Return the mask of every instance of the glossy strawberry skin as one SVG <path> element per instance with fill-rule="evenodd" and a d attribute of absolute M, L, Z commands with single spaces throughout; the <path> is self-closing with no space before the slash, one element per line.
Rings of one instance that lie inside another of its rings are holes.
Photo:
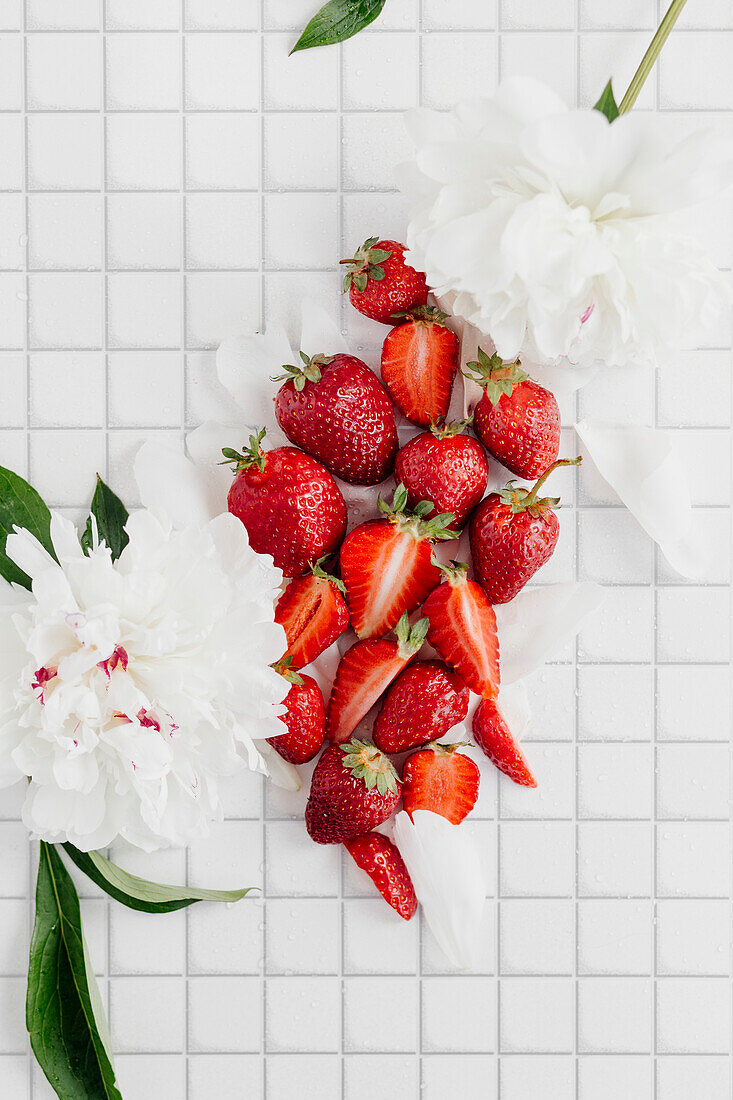
<path fill-rule="evenodd" d="M 373 741 L 384 753 L 399 753 L 439 738 L 466 717 L 469 701 L 469 691 L 459 676 L 438 660 L 421 660 L 412 662 L 393 682 L 386 693 L 373 728 Z"/>
<path fill-rule="evenodd" d="M 344 536 L 346 527 L 346 508 L 344 500 L 331 474 L 313 458 L 292 447 L 282 447 L 265 453 L 264 471 L 253 465 L 236 472 L 228 496 L 228 510 L 241 520 L 248 532 L 251 547 L 258 553 L 271 554 L 275 564 L 286 576 L 295 577 L 305 572 L 310 563 L 323 556 L 335 552 Z"/>
<path fill-rule="evenodd" d="M 559 523 L 556 514 L 550 509 L 538 516 L 532 516 L 528 510 L 513 514 L 510 506 L 502 502 L 498 494 L 492 494 L 481 503 L 472 516 L 469 529 L 471 552 L 476 578 L 492 604 L 503 604 L 512 599 L 554 552 L 559 536 Z"/>
<path fill-rule="evenodd" d="M 475 742 L 493 764 L 517 784 L 530 787 L 536 787 L 537 783 L 518 744 L 512 735 L 504 718 L 494 700 L 484 699 L 479 704 L 473 716 L 472 731 Z"/>
<path fill-rule="evenodd" d="M 347 740 L 359 723 L 411 658 L 401 656 L 397 642 L 385 639 L 367 639 L 356 643 L 344 654 L 338 667 L 329 701 L 326 727 L 328 740 L 333 744 L 339 744 Z"/>
<path fill-rule="evenodd" d="M 360 638 L 380 637 L 393 628 L 403 613 L 415 610 L 440 581 L 440 573 L 432 563 L 432 545 L 429 540 L 415 538 L 388 519 L 368 521 L 351 531 L 344 541 L 340 555 L 340 572 L 347 591 L 346 596 L 353 628 Z"/>
<path fill-rule="evenodd" d="M 411 421 L 424 427 L 447 416 L 450 404 L 452 387 L 459 364 L 459 341 L 456 334 L 439 322 L 431 319 L 428 314 L 425 318 L 411 318 L 396 327 L 387 335 L 382 349 L 381 368 L 382 379 L 393 401 L 402 414 Z"/>
<path fill-rule="evenodd" d="M 347 841 L 344 845 L 358 866 L 367 873 L 382 896 L 402 918 L 409 921 L 414 916 L 417 909 L 417 897 L 407 869 L 397 847 L 386 837 L 378 833 L 372 832 Z"/>
<path fill-rule="evenodd" d="M 459 824 L 473 808 L 478 798 L 480 772 L 474 760 L 457 750 L 449 751 L 438 745 L 415 752 L 406 761 L 403 770 L 403 808 L 411 816 L 417 810 L 427 810 L 443 816 L 453 824 Z"/>
<path fill-rule="evenodd" d="M 398 451 L 395 464 L 395 479 L 406 486 L 408 493 L 408 507 L 413 508 L 421 500 L 431 500 L 437 513 L 452 512 L 456 518 L 453 526 L 459 530 L 481 500 L 486 489 L 489 470 L 485 453 L 479 441 L 465 435 L 449 435 L 439 438 L 431 432 L 425 432 L 414 438 Z"/>
<path fill-rule="evenodd" d="M 404 260 L 405 246 L 393 240 L 380 240 L 374 247 L 391 253 L 390 257 L 379 264 L 384 271 L 384 278 L 378 281 L 370 278 L 364 291 L 359 291 L 352 280 L 349 290 L 351 304 L 360 312 L 371 319 L 388 324 L 393 323 L 393 315 L 426 304 L 428 291 L 425 275 L 411 267 Z"/>
<path fill-rule="evenodd" d="M 268 743 L 286 760 L 294 764 L 302 764 L 312 760 L 321 748 L 325 738 L 325 705 L 319 685 L 311 676 L 302 675 L 302 684 L 293 683 L 285 700 L 286 714 L 280 717 L 287 727 L 287 733 L 267 739 Z"/>
<path fill-rule="evenodd" d="M 275 619 L 285 630 L 288 646 L 284 658 L 291 658 L 290 667 L 298 669 L 310 664 L 345 632 L 349 624 L 348 608 L 343 596 L 334 583 L 322 577 L 310 573 L 293 579 L 279 598 L 275 610 Z"/>
<path fill-rule="evenodd" d="M 369 832 L 390 817 L 399 802 L 402 784 L 397 780 L 395 790 L 380 794 L 376 787 L 368 791 L 363 781 L 354 777 L 344 764 L 344 753 L 341 746 L 333 745 L 325 749 L 318 761 L 312 777 L 310 793 L 305 812 L 306 827 L 311 838 L 318 843 L 342 843 Z"/>
<path fill-rule="evenodd" d="M 461 584 L 443 583 L 431 593 L 423 606 L 423 614 L 429 618 L 428 640 L 447 664 L 457 672 L 472 691 L 485 697 L 494 697 L 498 694 L 500 678 L 499 667 L 499 648 L 495 613 L 484 592 L 475 581 L 465 579 Z"/>
<path fill-rule="evenodd" d="M 277 394 L 275 408 L 278 423 L 291 442 L 314 457 L 339 478 L 353 484 L 373 485 L 383 481 L 392 471 L 398 444 L 392 404 L 385 390 L 373 372 L 359 358 L 340 353 L 320 366 L 320 381 L 307 381 L 299 391 L 292 380 L 286 381 Z"/>
<path fill-rule="evenodd" d="M 502 395 L 494 406 L 485 393 L 474 410 L 474 427 L 477 435 L 488 451 L 509 470 L 521 478 L 533 479 L 541 475 L 557 458 L 560 444 L 560 412 L 553 394 L 530 379 L 515 386 L 511 395 Z"/>

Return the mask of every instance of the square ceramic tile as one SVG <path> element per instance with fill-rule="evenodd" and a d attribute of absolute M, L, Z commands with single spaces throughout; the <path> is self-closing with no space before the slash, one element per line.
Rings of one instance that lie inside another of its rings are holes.
<path fill-rule="evenodd" d="M 117 977 L 110 980 L 110 998 L 109 1021 L 115 1049 L 122 1053 L 130 1051 L 153 1052 L 174 1052 L 182 1050 L 185 1039 L 184 1030 L 185 1006 L 185 984 L 180 977 L 157 977 Z"/>
<path fill-rule="evenodd" d="M 367 1055 L 349 1055 L 344 1058 L 344 1097 L 348 1100 L 371 1100 L 374 1080 L 388 1080 L 397 1095 L 411 1096 L 418 1092 L 419 1067 L 417 1059 L 398 1055 Z"/>
<path fill-rule="evenodd" d="M 213 34 L 203 33 L 186 36 L 185 53 L 185 107 L 194 110 L 212 110 L 221 109 L 254 110 L 260 106 L 260 42 L 254 34 L 226 33 Z"/>
<path fill-rule="evenodd" d="M 661 1057 L 657 1058 L 658 1097 L 662 1100 L 685 1100 L 697 1090 L 709 1100 L 727 1100 L 730 1094 L 731 1084 L 730 1057 L 685 1055 Z"/>
<path fill-rule="evenodd" d="M 26 25 L 29 30 L 97 30 L 100 26 L 101 0 L 78 0 L 72 7 L 56 0 L 26 0 Z"/>
<path fill-rule="evenodd" d="M 332 977 L 273 977 L 268 980 L 265 1026 L 265 1036 L 268 1052 L 334 1052 L 338 1049 L 341 1029 L 338 1025 L 341 993 L 339 979 Z"/>
<path fill-rule="evenodd" d="M 661 978 L 657 984 L 657 1049 L 659 1053 L 695 1053 L 728 1054 L 730 1050 L 731 1020 L 730 987 L 729 980 L 722 978 L 687 978 Z"/>
<path fill-rule="evenodd" d="M 34 427 L 103 427 L 105 420 L 105 361 L 101 352 L 37 352 L 30 355 L 29 424 Z"/>
<path fill-rule="evenodd" d="M 411 1051 L 415 1048 L 419 1026 L 418 1005 L 418 990 L 413 978 L 387 977 L 352 977 L 344 979 L 344 1050 L 352 1053 L 372 1051 L 387 1052 Z"/>
<path fill-rule="evenodd" d="M 312 194 L 300 196 L 293 194 L 277 193 L 266 195 L 264 200 L 265 244 L 264 260 L 267 268 L 331 269 L 338 263 L 338 247 L 336 242 L 337 200 L 335 195 L 325 194 Z"/>
<path fill-rule="evenodd" d="M 475 73 L 481 72 L 482 87 L 488 95 L 494 90 L 498 75 L 497 41 L 495 35 L 435 33 L 425 37 L 422 42 L 421 65 L 422 100 L 424 106 L 442 110 L 475 93 Z M 390 99 L 409 95 L 409 88 L 399 89 L 393 88 Z M 369 102 L 361 102 L 358 106 L 369 106 Z M 394 106 L 402 106 L 400 99 Z M 390 59 L 390 68 L 396 63 Z"/>
<path fill-rule="evenodd" d="M 543 895 L 561 897 L 572 895 L 574 882 L 575 842 L 572 825 L 565 823 L 503 822 L 500 827 L 500 889 L 502 896 L 524 896 Z"/>
<path fill-rule="evenodd" d="M 338 185 L 338 164 L 341 142 L 349 141 L 346 135 L 340 142 L 338 119 L 335 114 L 303 113 L 278 113 L 264 115 L 264 185 L 269 190 L 292 191 L 313 190 L 334 190 Z M 349 120 L 348 116 L 344 121 L 344 128 Z"/>
<path fill-rule="evenodd" d="M 271 899 L 267 902 L 266 915 L 266 962 L 268 974 L 338 974 L 340 964 L 339 939 L 339 927 L 340 905 L 335 899 Z"/>
<path fill-rule="evenodd" d="M 555 975 L 572 974 L 575 966 L 575 905 L 571 900 L 505 899 L 500 902 L 500 963 L 502 975 Z"/>
<path fill-rule="evenodd" d="M 266 1082 L 267 1094 L 273 1096 L 286 1096 L 293 1086 L 293 1082 L 297 1081 L 298 1096 L 308 1100 L 336 1100 L 340 1095 L 341 1069 L 340 1060 L 337 1055 L 321 1055 L 299 1054 L 297 1055 L 275 1055 L 268 1057 L 266 1065 Z"/>
<path fill-rule="evenodd" d="M 657 814 L 660 819 L 714 818 L 726 819 L 729 815 L 730 803 L 730 757 L 727 747 L 722 744 L 664 744 L 657 747 Z"/>
<path fill-rule="evenodd" d="M 231 1054 L 223 1055 L 201 1054 L 195 1053 L 188 1060 L 188 1093 L 190 1100 L 207 1100 L 213 1094 L 220 1100 L 239 1100 L 243 1090 L 246 1096 L 254 1098 L 264 1096 L 264 1060 L 258 1055 Z"/>
<path fill-rule="evenodd" d="M 188 980 L 188 1045 L 191 1050 L 205 1052 L 239 1052 L 256 1051 L 260 1049 L 262 1025 L 262 989 L 259 981 L 251 976 L 239 977 L 193 977 Z"/>
<path fill-rule="evenodd" d="M 51 194 L 31 194 L 28 199 L 28 261 L 30 269 L 43 270 L 92 270 L 101 268 L 103 257 L 103 204 L 101 195 L 91 194 L 55 193 Z"/>
<path fill-rule="evenodd" d="M 581 978 L 578 983 L 578 1047 L 581 1052 L 596 1052 L 643 1053 L 652 1048 L 653 986 L 651 979 L 641 978 L 605 978 Z"/>
<path fill-rule="evenodd" d="M 542 1096 L 544 1100 L 562 1100 L 573 1093 L 575 1073 L 573 1057 L 561 1055 L 538 1055 L 534 1054 L 501 1058 L 501 1100 L 524 1100 L 529 1096 Z"/>
<path fill-rule="evenodd" d="M 731 950 L 729 931 L 729 917 L 726 901 L 690 900 L 660 900 L 657 906 L 657 970 L 660 975 L 726 975 L 730 972 Z"/>
<path fill-rule="evenodd" d="M 106 160 L 107 186 L 110 191 L 159 190 L 178 190 L 181 182 L 181 159 L 180 155 L 181 119 L 178 114 L 133 112 L 108 115 L 106 122 Z"/>
<path fill-rule="evenodd" d="M 255 194 L 232 193 L 190 194 L 186 199 L 186 268 L 215 270 L 233 268 L 256 269 L 260 263 L 261 247 L 260 198 Z"/>
<path fill-rule="evenodd" d="M 179 0 L 105 0 L 105 26 L 107 30 L 119 31 L 146 30 L 164 30 L 173 31 L 179 29 L 181 22 Z"/>
<path fill-rule="evenodd" d="M 653 815 L 653 746 L 646 744 L 594 743 L 578 746 L 578 817 L 586 818 L 650 819 Z"/>
<path fill-rule="evenodd" d="M 496 1020 L 497 1004 L 496 987 L 494 983 L 469 977 L 425 978 L 422 984 L 422 1049 L 427 1052 L 443 1053 L 452 1052 L 463 1052 L 481 1053 L 496 1050 Z"/>
<path fill-rule="evenodd" d="M 103 164 L 102 143 L 103 120 L 99 114 L 69 113 L 36 113 L 27 117 L 28 179 L 29 190 L 99 190 L 102 185 Z"/>
<path fill-rule="evenodd" d="M 658 661 L 663 662 L 690 662 L 727 661 L 730 647 L 730 597 L 727 591 L 691 587 L 682 589 L 659 589 L 657 593 L 657 621 Z"/>
<path fill-rule="evenodd" d="M 250 894 L 237 904 L 195 905 L 188 910 L 188 973 L 206 975 L 221 974 L 225 975 L 238 974 L 252 975 L 261 973 L 264 963 L 264 943 L 265 912 L 264 903 L 258 895 Z"/>
<path fill-rule="evenodd" d="M 104 335 L 104 319 L 103 288 L 98 277 L 88 273 L 68 273 L 57 272 L 33 274 L 29 277 L 29 331 L 30 347 L 39 349 L 70 348 L 88 349 L 101 347 Z"/>
<path fill-rule="evenodd" d="M 575 27 L 576 11 L 576 4 L 569 0 L 556 0 L 556 3 L 540 8 L 530 0 L 499 0 L 502 29 L 521 30 L 548 29 L 571 29 Z"/>
<path fill-rule="evenodd" d="M 187 115 L 185 121 L 186 186 L 191 190 L 257 189 L 260 177 L 260 121 L 256 115 L 237 112 L 215 113 L 202 112 Z"/>
<path fill-rule="evenodd" d="M 575 783 L 574 779 L 575 763 L 574 752 L 571 745 L 534 742 L 525 750 L 538 785 L 536 789 L 523 787 L 508 780 L 500 779 L 499 788 L 499 810 L 501 818 L 521 818 L 566 819 L 573 817 L 575 798 Z"/>
<path fill-rule="evenodd" d="M 573 1046 L 574 1024 L 574 981 L 570 978 L 549 978 L 518 977 L 502 979 L 500 994 L 500 1040 L 502 1053 L 515 1052 L 558 1053 L 572 1052 Z"/>
<path fill-rule="evenodd" d="M 578 1100 L 615 1100 L 622 1095 L 626 1100 L 648 1100 L 653 1094 L 653 1061 L 647 1056 L 614 1054 L 606 1055 L 581 1056 L 578 1061 Z"/>
<path fill-rule="evenodd" d="M 657 831 L 657 892 L 662 897 L 708 896 L 712 898 L 726 896 L 730 887 L 730 831 L 727 823 L 707 822 L 660 822 Z"/>
<path fill-rule="evenodd" d="M 343 106 L 348 109 L 364 110 L 369 109 L 403 110 L 416 105 L 418 62 L 417 43 L 413 36 L 380 32 L 378 39 L 368 31 L 358 36 L 349 52 L 349 64 L 343 74 Z M 368 70 L 369 79 L 362 79 Z"/>
<path fill-rule="evenodd" d="M 115 906 L 110 909 L 110 974 L 178 974 L 185 964 L 185 933 L 186 917 L 184 910 L 160 915 L 159 920 L 151 921 L 149 915 L 131 910 L 123 906 Z"/>
<path fill-rule="evenodd" d="M 335 110 L 338 100 L 338 75 L 339 71 L 337 51 L 323 51 L 323 56 L 312 50 L 301 51 L 288 58 L 289 52 L 294 43 L 291 35 L 270 34 L 264 37 L 263 50 L 264 80 L 264 109 L 269 110 Z"/>
<path fill-rule="evenodd" d="M 344 972 L 348 974 L 413 974 L 418 962 L 418 940 L 419 924 L 418 920 L 405 921 L 386 906 L 381 898 L 349 899 L 344 905 L 343 925 L 344 947 Z"/>
<path fill-rule="evenodd" d="M 114 427 L 180 426 L 183 416 L 183 393 L 184 379 L 183 358 L 180 352 L 111 352 L 108 357 L 108 423 Z"/>
<path fill-rule="evenodd" d="M 653 910 L 651 900 L 617 898 L 609 899 L 581 899 L 578 903 L 577 920 L 578 924 L 577 961 L 578 973 L 586 975 L 604 975 L 611 974 L 644 975 L 651 974 L 653 969 Z"/>
<path fill-rule="evenodd" d="M 257 274 L 207 272 L 187 274 L 185 282 L 186 300 L 186 347 L 191 348 L 216 348 L 225 337 L 256 331 L 259 323 L 260 309 L 260 280 Z"/>
<path fill-rule="evenodd" d="M 611 897 L 615 896 L 648 897 L 653 893 L 652 874 L 652 862 L 653 836 L 648 824 L 633 822 L 583 822 L 578 827 L 578 896 L 583 897 Z"/>
<path fill-rule="evenodd" d="M 183 218 L 181 196 L 170 193 L 130 193 L 109 194 L 107 201 L 107 265 L 109 270 L 179 269 L 182 261 Z"/>
<path fill-rule="evenodd" d="M 497 1064 L 496 1059 L 488 1056 L 436 1055 L 423 1059 L 421 1096 L 426 1100 L 441 1100 L 455 1093 L 465 1100 L 495 1100 L 498 1094 Z"/>

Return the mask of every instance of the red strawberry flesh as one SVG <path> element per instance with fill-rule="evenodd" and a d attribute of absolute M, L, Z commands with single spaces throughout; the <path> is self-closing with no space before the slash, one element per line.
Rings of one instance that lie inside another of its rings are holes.
<path fill-rule="evenodd" d="M 403 807 L 410 816 L 417 810 L 425 810 L 441 815 L 453 824 L 459 824 L 473 808 L 478 797 L 480 774 L 478 767 L 472 759 L 459 751 L 459 746 L 434 744 L 410 756 L 405 763 L 403 770 Z"/>
<path fill-rule="evenodd" d="M 311 663 L 343 634 L 349 625 L 348 609 L 339 587 L 340 582 L 326 573 L 316 564 L 310 573 L 292 580 L 278 600 L 275 611 L 275 621 L 282 625 L 286 634 L 288 648 L 284 656 L 291 658 L 291 668 L 300 668 Z"/>
<path fill-rule="evenodd" d="M 423 606 L 423 614 L 429 618 L 428 640 L 447 664 L 459 674 L 472 691 L 486 697 L 496 697 L 499 689 L 499 647 L 495 613 L 485 594 L 477 583 L 466 578 L 466 566 L 454 562 L 454 568 L 444 567 L 448 580 L 433 591 Z"/>
<path fill-rule="evenodd" d="M 447 416 L 451 398 L 452 387 L 459 363 L 459 343 L 457 335 L 439 322 L 446 317 L 439 311 L 426 308 L 410 315 L 404 323 L 392 329 L 384 341 L 381 359 L 382 378 L 397 408 L 410 420 L 425 427 Z"/>

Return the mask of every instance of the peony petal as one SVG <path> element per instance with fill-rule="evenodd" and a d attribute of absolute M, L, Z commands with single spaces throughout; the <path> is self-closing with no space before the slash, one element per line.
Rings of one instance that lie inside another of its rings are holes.
<path fill-rule="evenodd" d="M 393 838 L 405 862 L 428 924 L 439 945 L 451 962 L 462 969 L 468 969 L 477 962 L 480 949 L 481 922 L 485 906 L 486 885 L 480 854 L 469 828 L 452 824 L 444 818 L 429 811 L 418 810 L 413 813 L 413 821 L 404 810 L 397 814 L 394 823 Z"/>
<path fill-rule="evenodd" d="M 333 355 L 341 353 L 348 354 L 349 348 L 335 320 L 325 309 L 310 298 L 305 298 L 302 303 L 301 342 L 301 348 L 307 355 L 312 356 L 318 354 Z"/>
<path fill-rule="evenodd" d="M 595 467 L 646 532 L 659 546 L 672 568 L 685 577 L 699 579 L 704 577 L 709 567 L 709 553 L 703 533 L 695 523 L 684 465 L 676 449 L 674 434 L 649 427 L 622 426 L 585 420 L 576 424 L 575 429 Z"/>
<path fill-rule="evenodd" d="M 35 537 L 25 529 L 15 526 L 13 533 L 9 534 L 6 541 L 5 553 L 15 564 L 33 579 L 50 568 L 56 567 L 56 562 Z"/>
<path fill-rule="evenodd" d="M 300 775 L 294 765 L 284 760 L 276 750 L 265 740 L 255 740 L 254 744 L 264 760 L 268 776 L 275 785 L 288 791 L 296 792 L 301 789 Z"/>
<path fill-rule="evenodd" d="M 562 584 L 523 589 L 510 603 L 495 606 L 499 636 L 502 684 L 510 685 L 526 676 L 552 658 L 566 641 L 577 633 L 583 619 L 599 606 L 604 596 L 603 587 L 591 582 L 571 582 Z"/>
<path fill-rule="evenodd" d="M 269 326 L 266 333 L 232 338 L 225 341 L 219 346 L 216 355 L 216 365 L 219 378 L 243 413 L 248 423 L 267 424 L 273 419 L 273 402 L 277 387 L 272 381 L 273 377 L 281 373 L 283 365 L 295 362 L 294 353 L 284 330 L 278 325 Z"/>
<path fill-rule="evenodd" d="M 169 519 L 174 527 L 181 529 L 191 524 L 204 526 L 217 511 L 211 500 L 206 476 L 182 452 L 155 442 L 145 442 L 135 455 L 134 472 L 144 507 Z"/>

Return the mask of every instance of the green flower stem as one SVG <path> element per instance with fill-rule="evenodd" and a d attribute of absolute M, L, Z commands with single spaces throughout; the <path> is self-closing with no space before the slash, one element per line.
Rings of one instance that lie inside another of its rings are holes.
<path fill-rule="evenodd" d="M 672 0 L 670 6 L 662 20 L 619 106 L 619 114 L 627 113 L 633 106 L 660 52 L 684 7 L 688 0 Z"/>

